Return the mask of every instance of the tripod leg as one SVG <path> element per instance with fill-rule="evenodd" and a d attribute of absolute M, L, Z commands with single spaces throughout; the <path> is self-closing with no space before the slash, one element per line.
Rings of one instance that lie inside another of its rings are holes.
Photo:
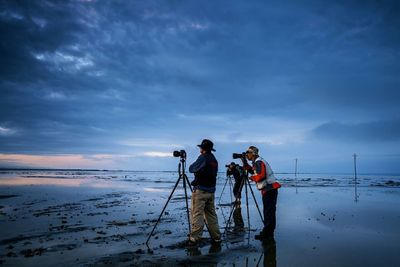
<path fill-rule="evenodd" d="M 248 185 L 250 189 L 250 191 L 253 197 L 253 199 L 256 205 L 258 212 L 263 223 L 264 223 L 264 219 L 259 207 L 259 206 L 255 197 L 254 192 L 249 182 L 248 181 Z"/>
<path fill-rule="evenodd" d="M 191 186 L 188 178 L 186 174 L 183 174 L 183 179 L 187 180 L 186 181 L 186 184 L 189 185 L 190 191 L 193 192 L 193 190 Z M 206 221 L 205 220 L 205 225 L 207 229 L 208 232 L 210 233 L 208 225 Z M 188 198 L 186 194 L 186 202 Z M 188 214 L 188 219 L 189 217 L 189 212 Z M 186 188 L 185 189 L 186 191 Z M 190 222 L 189 223 L 190 225 Z"/>
<path fill-rule="evenodd" d="M 185 177 L 184 176 L 183 180 L 183 184 L 185 195 L 186 206 L 187 216 L 188 224 L 189 234 L 191 231 L 191 224 L 189 214 L 188 196 L 187 194 L 186 181 Z"/>
<path fill-rule="evenodd" d="M 223 217 L 224 223 L 225 225 L 227 221 L 225 216 L 224 209 L 221 208 L 221 213 Z"/>
<path fill-rule="evenodd" d="M 226 233 L 228 226 L 231 222 L 232 217 L 235 209 L 236 209 L 236 205 L 234 205 L 231 210 L 230 214 L 227 221 L 226 222 L 224 233 Z"/>
<path fill-rule="evenodd" d="M 225 189 L 226 185 L 228 181 L 228 178 L 227 178 L 224 185 L 219 198 L 218 204 L 220 204 L 223 193 Z"/>
<path fill-rule="evenodd" d="M 249 207 L 248 192 L 247 185 L 248 187 L 248 179 L 249 178 L 245 177 L 246 181 L 245 182 L 245 186 L 246 202 L 247 216 L 248 222 L 249 234 L 250 232 L 250 222 Z"/>
<path fill-rule="evenodd" d="M 230 192 L 231 204 L 233 202 L 232 195 L 232 181 L 229 177 Z"/>
<path fill-rule="evenodd" d="M 189 181 L 188 176 L 187 178 L 186 174 L 183 174 L 183 179 L 187 180 L 186 181 L 187 186 L 188 185 L 191 192 L 193 192 L 193 190 Z"/>
<path fill-rule="evenodd" d="M 237 203 L 238 199 L 235 199 L 235 202 L 231 210 L 230 214 L 226 223 L 225 230 L 226 233 L 226 230 L 231 221 L 233 213 L 237 206 Z M 245 179 L 247 179 L 247 174 L 246 177 L 242 177 L 241 183 L 239 189 L 240 195 L 242 190 L 242 189 L 245 183 Z"/>
<path fill-rule="evenodd" d="M 262 252 L 257 263 L 256 267 L 258 267 L 262 258 L 263 255 L 264 257 L 264 252 Z"/>
<path fill-rule="evenodd" d="M 188 178 L 186 174 L 184 172 L 183 176 L 186 181 L 186 183 L 189 187 L 190 191 L 193 192 L 193 189 Z"/>
<path fill-rule="evenodd" d="M 180 175 L 170 195 L 159 216 L 159 217 L 152 230 L 148 237 L 147 241 L 146 242 L 146 246 L 148 246 L 148 243 L 153 233 L 156 228 L 156 227 L 160 221 L 163 214 L 169 202 L 173 195 L 173 194 L 177 187 L 181 178 L 181 176 Z"/>

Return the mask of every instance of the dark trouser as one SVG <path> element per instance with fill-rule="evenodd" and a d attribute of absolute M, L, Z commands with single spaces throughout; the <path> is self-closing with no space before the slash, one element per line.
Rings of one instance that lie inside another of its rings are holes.
<path fill-rule="evenodd" d="M 267 191 L 262 197 L 263 202 L 264 224 L 263 233 L 267 235 L 269 235 L 273 234 L 276 226 L 276 207 L 278 191 L 277 189 L 272 189 L 274 190 Z"/>
<path fill-rule="evenodd" d="M 235 197 L 235 198 L 239 198 L 240 200 L 241 196 L 241 188 L 240 188 L 242 183 L 242 179 L 239 179 L 235 180 L 235 183 L 233 189 L 233 193 Z"/>
<path fill-rule="evenodd" d="M 235 208 L 233 214 L 234 226 L 235 230 L 243 230 L 244 226 L 244 223 L 242 215 L 240 206 Z"/>

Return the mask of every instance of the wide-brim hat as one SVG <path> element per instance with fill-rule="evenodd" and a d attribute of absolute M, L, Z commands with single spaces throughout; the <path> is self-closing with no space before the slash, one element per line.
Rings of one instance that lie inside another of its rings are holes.
<path fill-rule="evenodd" d="M 217 151 L 212 147 L 214 146 L 213 142 L 207 139 L 203 139 L 202 143 L 198 145 L 197 146 L 207 151 Z"/>

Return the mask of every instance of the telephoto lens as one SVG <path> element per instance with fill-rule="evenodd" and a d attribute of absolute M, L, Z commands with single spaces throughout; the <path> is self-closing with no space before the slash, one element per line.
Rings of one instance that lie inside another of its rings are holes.
<path fill-rule="evenodd" d="M 233 153 L 232 156 L 233 159 L 239 159 L 243 158 L 244 160 L 246 153 L 244 152 L 242 153 Z"/>
<path fill-rule="evenodd" d="M 176 157 L 186 158 L 186 154 L 185 150 L 181 150 L 179 151 L 175 151 L 173 152 L 173 156 Z"/>

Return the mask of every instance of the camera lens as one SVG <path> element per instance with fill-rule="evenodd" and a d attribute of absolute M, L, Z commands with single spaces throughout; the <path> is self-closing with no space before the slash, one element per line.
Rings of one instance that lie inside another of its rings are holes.
<path fill-rule="evenodd" d="M 178 151 L 174 151 L 173 154 L 174 157 L 180 157 L 184 159 L 185 157 L 186 159 L 186 154 L 185 150 L 182 150 Z"/>
<path fill-rule="evenodd" d="M 233 159 L 238 159 L 242 157 L 242 154 L 240 153 L 233 153 L 232 156 Z"/>

